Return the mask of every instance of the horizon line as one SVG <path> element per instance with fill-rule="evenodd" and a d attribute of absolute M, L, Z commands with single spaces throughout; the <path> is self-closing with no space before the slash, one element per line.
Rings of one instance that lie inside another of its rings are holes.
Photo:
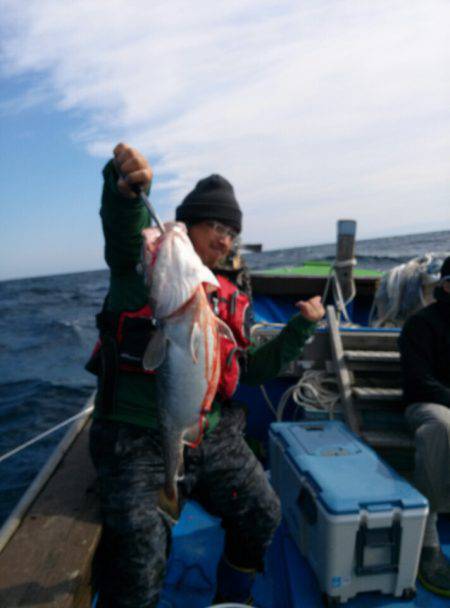
<path fill-rule="evenodd" d="M 69 275 L 72 274 L 81 274 L 91 272 L 96 272 L 109 271 L 109 268 L 106 266 L 102 268 L 73 270 L 48 274 L 48 273 L 23 276 L 0 278 L 0 283 L 14 281 L 33 279 L 46 278 Z M 450 228 L 446 230 L 433 230 L 422 232 L 417 232 L 374 237 L 361 239 L 356 239 L 356 245 L 360 242 L 382 240 L 392 238 L 398 238 L 410 236 L 417 236 L 450 232 Z M 336 245 L 336 241 L 332 242 L 322 243 L 317 243 L 306 245 L 289 246 L 287 247 L 263 250 L 260 252 L 251 252 L 245 255 L 256 255 L 281 251 L 288 251 L 294 249 L 299 249 L 311 247 L 324 247 Z"/>

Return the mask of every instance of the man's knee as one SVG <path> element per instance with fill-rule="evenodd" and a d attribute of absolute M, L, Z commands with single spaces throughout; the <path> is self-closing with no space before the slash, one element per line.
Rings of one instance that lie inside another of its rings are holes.
<path fill-rule="evenodd" d="M 152 552 L 156 549 L 168 546 L 171 535 L 170 524 L 166 522 L 162 514 L 154 506 L 134 505 L 121 505 L 121 508 L 113 509 L 103 515 L 104 525 L 109 534 L 122 548 L 125 552 L 127 547 L 134 551 L 133 547 L 140 551 L 144 552 L 148 551 Z"/>
<path fill-rule="evenodd" d="M 247 514 L 247 518 L 251 525 L 249 527 L 253 528 L 261 534 L 265 533 L 268 538 L 272 537 L 281 521 L 281 508 L 280 499 L 268 481 L 264 489 L 256 499 L 253 508 L 250 508 Z"/>
<path fill-rule="evenodd" d="M 449 445 L 450 439 L 450 419 L 443 418 L 439 417 L 428 421 L 420 426 L 416 431 L 416 442 L 418 447 L 422 445 L 429 449 L 441 448 L 442 446 Z"/>
<path fill-rule="evenodd" d="M 257 543 L 261 543 L 261 546 L 267 547 L 274 535 L 281 521 L 281 506 L 280 501 L 277 495 L 270 485 L 269 489 L 265 497 L 263 502 L 258 504 L 254 511 L 249 513 L 248 520 L 248 535 L 254 537 Z"/>
<path fill-rule="evenodd" d="M 409 405 L 405 411 L 405 416 L 409 425 L 414 431 L 421 427 L 421 426 L 431 424 L 437 421 L 447 425 L 450 424 L 450 409 L 442 404 L 434 403 L 417 402 Z"/>
<path fill-rule="evenodd" d="M 225 525 L 226 531 L 225 554 L 227 558 L 233 565 L 262 571 L 265 552 L 271 541 L 281 520 L 281 505 L 278 497 L 269 485 L 267 491 L 258 500 L 236 519 L 227 521 Z"/>

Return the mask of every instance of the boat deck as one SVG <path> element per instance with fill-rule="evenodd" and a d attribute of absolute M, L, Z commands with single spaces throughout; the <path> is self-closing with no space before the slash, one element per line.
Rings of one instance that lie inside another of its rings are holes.
<path fill-rule="evenodd" d="M 21 521 L 15 521 L 14 512 L 8 521 L 19 527 L 0 554 L 0 608 L 9 608 L 37 606 L 41 608 L 86 608 L 90 605 L 91 593 L 90 583 L 91 575 L 91 560 L 100 535 L 98 500 L 94 488 L 96 476 L 88 452 L 88 424 L 81 432 Z"/>
<path fill-rule="evenodd" d="M 215 581 L 215 568 L 220 556 L 223 539 L 223 533 L 218 519 L 211 517 L 194 502 L 187 502 L 181 518 L 174 530 L 174 543 L 168 567 L 165 586 L 158 608 L 203 608 L 209 606 L 214 593 Z M 307 562 L 301 555 L 283 524 L 278 531 L 267 557 L 267 573 L 258 576 L 254 589 L 255 605 L 259 608 L 317 608 L 322 605 L 321 594 L 314 575 Z M 343 605 L 348 608 L 403 607 L 449 608 L 450 599 L 440 598 L 428 592 L 418 582 L 415 600 L 404 600 L 377 593 L 368 593 L 360 594 Z M 450 519 L 442 519 L 439 524 L 441 538 L 446 555 L 450 558 Z"/>

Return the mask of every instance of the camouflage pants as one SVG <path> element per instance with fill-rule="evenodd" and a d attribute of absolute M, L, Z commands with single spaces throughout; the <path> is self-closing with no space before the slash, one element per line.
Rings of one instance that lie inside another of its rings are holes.
<path fill-rule="evenodd" d="M 164 472 L 160 441 L 155 431 L 123 423 L 95 420 L 91 432 L 91 454 L 98 472 L 103 524 L 103 533 L 94 570 L 100 590 L 100 608 L 150 608 L 156 606 L 164 578 L 166 561 L 170 550 L 171 538 L 171 524 L 156 508 L 158 493 L 163 483 Z M 243 433 L 245 422 L 244 413 L 239 407 L 225 407 L 222 418 L 217 428 L 206 437 L 198 448 L 185 450 L 185 478 L 180 488 L 183 498 L 192 497 L 211 513 L 221 518 L 225 533 L 225 553 L 230 562 L 238 566 L 262 570 L 265 551 L 271 540 L 281 518 L 279 501 L 267 480 L 263 469 L 244 440 Z"/>

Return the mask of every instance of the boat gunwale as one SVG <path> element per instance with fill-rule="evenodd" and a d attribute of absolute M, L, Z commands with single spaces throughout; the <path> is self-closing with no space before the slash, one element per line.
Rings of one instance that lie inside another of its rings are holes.
<path fill-rule="evenodd" d="M 0 555 L 8 544 L 21 524 L 27 512 L 50 478 L 83 429 L 91 418 L 91 412 L 86 412 L 86 416 L 74 421 L 47 460 L 21 498 L 0 528 Z M 93 392 L 86 402 L 84 410 L 91 407 L 94 402 L 96 391 Z"/>

